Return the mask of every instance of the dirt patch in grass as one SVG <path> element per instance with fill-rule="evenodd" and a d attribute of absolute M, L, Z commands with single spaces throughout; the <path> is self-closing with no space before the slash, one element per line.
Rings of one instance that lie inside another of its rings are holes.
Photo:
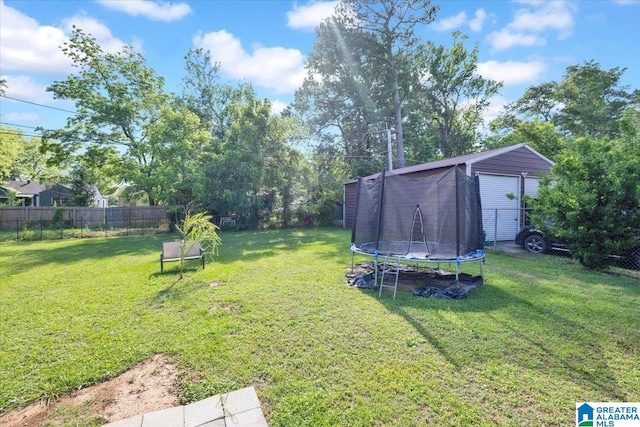
<path fill-rule="evenodd" d="M 59 425 L 73 421 L 79 425 L 99 425 L 145 413 L 179 405 L 179 400 L 175 393 L 177 386 L 177 368 L 166 360 L 164 355 L 157 355 L 131 368 L 124 373 L 106 382 L 82 389 L 54 401 L 40 401 L 0 416 L 0 425 L 11 427 L 27 427 L 43 425 Z"/>

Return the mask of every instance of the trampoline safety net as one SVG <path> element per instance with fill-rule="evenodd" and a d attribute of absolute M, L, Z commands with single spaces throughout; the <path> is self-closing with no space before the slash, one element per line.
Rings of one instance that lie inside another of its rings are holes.
<path fill-rule="evenodd" d="M 355 219 L 353 224 L 351 244 L 359 251 L 366 253 L 422 259 L 455 259 L 471 256 L 483 249 L 481 207 L 478 180 L 466 175 L 456 166 L 439 174 L 426 177 L 411 177 L 384 171 L 373 179 L 359 179 L 357 187 Z"/>

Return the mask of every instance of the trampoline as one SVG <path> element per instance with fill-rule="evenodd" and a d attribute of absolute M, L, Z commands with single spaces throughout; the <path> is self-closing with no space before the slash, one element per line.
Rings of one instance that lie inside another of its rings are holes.
<path fill-rule="evenodd" d="M 383 264 L 380 286 L 380 295 L 383 287 L 393 287 L 395 299 L 398 277 L 396 273 L 394 286 L 384 285 L 384 276 L 389 263 L 455 263 L 455 276 L 458 283 L 461 263 L 476 261 L 480 263 L 480 274 L 482 278 L 482 262 L 484 258 L 481 207 L 478 179 L 466 176 L 457 166 L 437 174 L 423 177 L 405 176 L 383 171 L 372 179 L 359 179 L 357 184 L 355 216 L 353 224 L 351 241 L 352 261 L 355 253 L 374 257 L 376 264 L 376 281 L 377 285 L 377 264 L 380 260 Z"/>

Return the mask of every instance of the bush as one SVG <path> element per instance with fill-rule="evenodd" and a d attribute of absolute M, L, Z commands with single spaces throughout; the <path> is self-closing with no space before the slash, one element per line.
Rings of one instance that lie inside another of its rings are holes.
<path fill-rule="evenodd" d="M 565 243 L 582 265 L 590 269 L 604 269 L 616 261 L 610 255 L 623 253 L 639 245 L 640 215 L 640 153 L 637 148 L 637 136 L 633 134 L 622 140 L 600 140 L 585 138 L 569 143 L 540 189 L 534 223 L 556 239 Z"/>

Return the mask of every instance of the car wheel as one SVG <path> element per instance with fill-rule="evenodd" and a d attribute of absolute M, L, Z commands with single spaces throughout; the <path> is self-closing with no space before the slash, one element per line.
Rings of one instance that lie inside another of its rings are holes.
<path fill-rule="evenodd" d="M 632 250 L 631 250 L 625 258 L 625 265 L 633 269 L 640 270 L 640 248 L 636 248 Z"/>
<path fill-rule="evenodd" d="M 524 241 L 523 247 L 529 252 L 534 253 L 541 253 L 547 251 L 547 243 L 543 236 L 536 234 L 532 234 L 527 237 Z"/>

